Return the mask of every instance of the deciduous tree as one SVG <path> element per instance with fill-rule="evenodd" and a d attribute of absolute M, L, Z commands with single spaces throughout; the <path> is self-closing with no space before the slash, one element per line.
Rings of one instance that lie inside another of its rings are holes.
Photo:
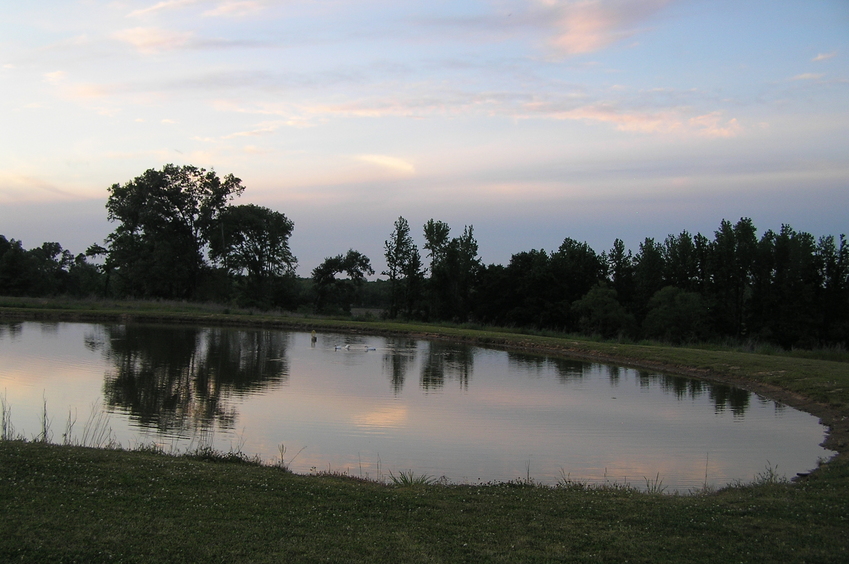
<path fill-rule="evenodd" d="M 327 258 L 311 272 L 316 297 L 315 302 L 315 311 L 320 312 L 327 312 L 337 308 L 349 313 L 352 305 L 367 276 L 375 274 L 369 259 L 370 258 L 352 249 L 345 254 Z M 340 279 L 335 276 L 343 273 L 348 277 Z"/>
<path fill-rule="evenodd" d="M 389 316 L 395 319 L 403 307 L 407 317 L 411 316 L 421 295 L 422 268 L 420 255 L 410 233 L 409 224 L 405 218 L 399 216 L 394 225 L 394 229 L 384 245 L 387 268 L 382 274 L 388 276 L 391 287 L 391 298 Z"/>
<path fill-rule="evenodd" d="M 138 177 L 124 184 L 114 184 L 109 189 L 109 197 L 106 205 L 109 220 L 118 223 L 117 229 L 107 238 L 109 268 L 114 269 L 125 293 L 138 297 L 191 298 L 195 294 L 202 270 L 207 266 L 205 255 L 209 227 L 217 219 L 231 200 L 243 192 L 242 182 L 231 174 L 220 179 L 215 172 L 192 166 L 176 166 L 169 163 L 160 170 L 149 169 Z"/>

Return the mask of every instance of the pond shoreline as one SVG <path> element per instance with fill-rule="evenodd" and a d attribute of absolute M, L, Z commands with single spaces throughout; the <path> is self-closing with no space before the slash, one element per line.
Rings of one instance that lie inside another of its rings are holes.
<path fill-rule="evenodd" d="M 618 364 L 732 384 L 781 401 L 818 416 L 831 428 L 826 442 L 841 453 L 806 476 L 788 483 L 768 469 L 749 483 L 734 483 L 685 495 L 667 495 L 659 488 L 642 492 L 623 484 L 592 485 L 568 481 L 553 487 L 539 487 L 531 481 L 437 486 L 365 481 L 353 476 L 328 473 L 298 474 L 229 458 L 202 460 L 141 449 L 128 451 L 23 441 L 0 441 L 0 506 L 5 514 L 0 524 L 0 561 L 243 562 L 551 562 L 767 562 L 804 563 L 845 561 L 849 546 L 846 530 L 849 471 L 846 443 L 849 399 L 849 364 L 733 352 L 596 342 L 566 337 L 547 337 L 413 324 L 181 312 L 85 309 L 82 304 L 62 309 L 0 307 L 0 321 L 50 321 L 188 323 L 219 326 L 383 335 L 407 335 Z"/>
<path fill-rule="evenodd" d="M 0 307 L 0 321 L 52 321 L 125 323 L 132 322 L 220 326 L 378 335 L 405 335 L 421 339 L 451 341 L 502 349 L 565 357 L 679 375 L 734 386 L 785 404 L 818 417 L 828 431 L 821 446 L 838 453 L 832 458 L 849 458 L 849 365 L 837 362 L 745 353 L 647 345 L 620 344 L 577 339 L 573 337 L 548 337 L 491 330 L 463 329 L 445 326 L 377 321 L 359 321 L 268 315 L 167 311 L 110 310 L 102 311 L 87 309 L 81 304 L 79 308 L 59 309 L 43 305 L 31 307 Z M 794 380 L 806 382 L 798 386 Z"/>

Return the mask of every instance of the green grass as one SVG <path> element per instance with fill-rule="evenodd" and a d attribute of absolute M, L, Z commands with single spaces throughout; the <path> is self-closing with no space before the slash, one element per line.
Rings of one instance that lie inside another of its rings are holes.
<path fill-rule="evenodd" d="M 639 493 L 624 487 L 542 487 L 517 482 L 482 486 L 381 484 L 327 475 L 298 476 L 274 467 L 245 463 L 223 464 L 161 454 L 7 441 L 0 443 L 0 562 L 15 562 L 535 562 L 840 562 L 849 557 L 847 501 L 849 497 L 849 464 L 829 464 L 805 482 L 793 485 L 769 480 L 708 494 L 677 496 Z"/>
<path fill-rule="evenodd" d="M 518 334 L 502 330 L 371 321 L 363 322 L 287 317 L 279 314 L 237 313 L 187 305 L 184 311 L 165 305 L 90 305 L 77 303 L 29 305 L 1 303 L 0 318 L 105 319 L 212 323 L 373 333 L 402 333 L 585 358 L 714 379 L 748 387 L 821 416 L 831 427 L 829 445 L 841 454 L 799 482 L 789 483 L 768 467 L 753 483 L 681 495 L 666 494 L 660 475 L 647 479 L 644 493 L 626 485 L 590 486 L 564 478 L 558 487 L 540 487 L 529 480 L 479 486 L 433 484 L 430 477 L 403 472 L 385 484 L 326 474 L 299 476 L 285 471 L 284 448 L 278 466 L 264 466 L 242 456 L 200 451 L 175 458 L 147 448 L 134 452 L 10 440 L 0 442 L 0 562 L 724 562 L 849 562 L 849 372 L 845 362 L 706 347 L 674 348 L 650 344 L 611 343 L 552 335 Z"/>

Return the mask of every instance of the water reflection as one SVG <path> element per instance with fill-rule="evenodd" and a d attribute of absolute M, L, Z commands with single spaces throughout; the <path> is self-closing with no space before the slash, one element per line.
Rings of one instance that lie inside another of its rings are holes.
<path fill-rule="evenodd" d="M 12 341 L 21 334 L 23 325 L 21 322 L 7 322 L 5 323 L 0 323 L 0 339 L 4 338 L 7 332 Z"/>
<path fill-rule="evenodd" d="M 564 383 L 575 380 L 579 380 L 589 373 L 593 365 L 589 363 L 572 359 L 553 357 L 549 357 L 517 352 L 508 352 L 508 358 L 511 365 L 519 370 L 542 375 L 552 370 L 555 372 L 560 382 Z"/>
<path fill-rule="evenodd" d="M 428 350 L 421 369 L 420 382 L 421 388 L 426 391 L 437 391 L 444 386 L 446 379 L 458 381 L 462 389 L 468 390 L 469 380 L 473 371 L 475 348 L 465 344 L 456 344 L 445 342 L 436 341 L 428 343 Z"/>
<path fill-rule="evenodd" d="M 735 417 L 743 417 L 750 404 L 751 393 L 745 390 L 724 385 L 711 383 L 680 376 L 654 373 L 642 370 L 637 370 L 637 381 L 640 388 L 648 391 L 657 385 L 664 393 L 675 395 L 679 400 L 699 398 L 705 394 L 712 400 L 716 414 L 730 410 Z M 569 359 L 547 357 L 524 353 L 509 352 L 508 357 L 511 365 L 518 370 L 543 375 L 554 371 L 561 383 L 578 382 L 585 378 L 595 376 L 600 369 L 607 374 L 611 387 L 616 388 L 621 384 L 621 371 L 620 367 L 601 365 Z"/>
<path fill-rule="evenodd" d="M 742 418 L 750 404 L 751 393 L 745 390 L 725 385 L 713 383 L 709 384 L 705 381 L 690 379 L 685 377 L 639 371 L 638 376 L 640 386 L 647 389 L 656 384 L 666 393 L 674 394 L 678 399 L 696 399 L 707 393 L 714 406 L 715 412 L 720 413 L 730 410 L 735 417 Z"/>
<path fill-rule="evenodd" d="M 236 415 L 233 398 L 270 389 L 286 382 L 289 372 L 286 351 L 289 334 L 277 331 L 184 328 L 131 325 L 104 325 L 101 332 L 93 332 L 86 337 L 86 348 L 102 351 L 112 366 L 105 376 L 104 397 L 108 407 L 125 411 L 141 426 L 167 433 L 208 428 L 215 424 L 224 429 L 232 428 Z"/>
<path fill-rule="evenodd" d="M 109 407 L 127 411 L 139 425 L 165 432 L 207 428 L 214 423 L 225 429 L 232 428 L 237 414 L 231 398 L 265 390 L 285 383 L 290 375 L 287 348 L 289 334 L 277 331 L 161 327 L 129 324 L 102 326 L 102 332 L 92 332 L 86 339 L 86 348 L 102 351 L 113 367 L 105 377 L 104 394 Z M 418 362 L 420 342 L 404 337 L 386 337 L 382 348 L 382 372 L 388 377 L 393 394 L 401 395 L 409 371 L 419 365 L 419 388 L 425 392 L 440 391 L 448 381 L 458 381 L 460 389 L 467 391 L 474 368 L 476 347 L 441 341 L 425 342 L 423 358 Z M 637 384 L 646 391 L 655 386 L 679 399 L 695 399 L 707 394 L 718 414 L 729 409 L 735 417 L 742 417 L 750 404 L 751 394 L 745 390 L 678 376 L 637 371 Z M 512 371 L 545 377 L 553 373 L 561 384 L 577 382 L 603 371 L 614 389 L 620 385 L 621 369 L 575 360 L 508 351 L 508 361 Z M 347 336 L 342 339 L 326 336 L 322 345 L 344 352 L 370 351 L 362 336 Z M 41 331 L 55 331 L 55 327 L 45 324 Z M 7 326 L 12 334 L 20 327 Z M 345 363 L 357 362 L 352 356 Z"/>
<path fill-rule="evenodd" d="M 292 469 L 305 473 L 313 466 L 374 476 L 377 469 L 444 475 L 455 481 L 510 480 L 531 472 L 532 478 L 555 484 L 563 469 L 576 479 L 615 481 L 659 474 L 673 490 L 700 486 L 709 474 L 711 483 L 720 486 L 734 479 L 749 480 L 769 461 L 790 473 L 810 469 L 827 452 L 816 446 L 824 431 L 815 418 L 741 390 L 685 378 L 573 360 L 480 348 L 457 343 L 359 335 L 319 334 L 314 344 L 310 333 L 148 325 L 45 324 L 26 322 L 0 325 L 0 388 L 19 414 L 33 414 L 29 422 L 14 422 L 23 430 L 37 429 L 45 400 L 53 413 L 84 413 L 93 400 L 107 404 L 121 445 L 161 432 L 163 444 L 178 448 L 204 439 L 224 451 L 236 444 L 247 453 L 271 461 L 281 443 L 299 455 Z"/>
<path fill-rule="evenodd" d="M 385 351 L 383 354 L 383 373 L 389 375 L 392 389 L 395 395 L 400 395 L 403 389 L 407 371 L 415 364 L 417 354 L 417 341 L 409 338 L 397 338 L 389 337 L 385 339 Z"/>

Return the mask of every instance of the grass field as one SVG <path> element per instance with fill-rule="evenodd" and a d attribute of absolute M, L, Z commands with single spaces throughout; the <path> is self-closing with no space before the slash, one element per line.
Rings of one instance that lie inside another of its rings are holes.
<path fill-rule="evenodd" d="M 329 475 L 298 476 L 276 467 L 258 465 L 240 456 L 173 457 L 155 452 L 100 449 L 9 440 L 0 442 L 0 562 L 712 562 L 849 562 L 849 464 L 846 439 L 849 416 L 849 363 L 711 348 L 674 348 L 644 344 L 606 343 L 560 336 L 518 334 L 501 331 L 427 325 L 311 319 L 168 304 L 130 304 L 0 301 L 0 320 L 18 319 L 139 320 L 281 327 L 372 333 L 402 333 L 578 356 L 735 383 L 814 413 L 831 427 L 827 445 L 840 454 L 797 483 L 786 482 L 768 468 L 751 483 L 685 495 L 640 492 L 622 485 L 595 487 L 565 481 L 557 487 L 541 487 L 525 481 L 477 486 L 427 484 L 412 474 L 386 484 Z"/>

